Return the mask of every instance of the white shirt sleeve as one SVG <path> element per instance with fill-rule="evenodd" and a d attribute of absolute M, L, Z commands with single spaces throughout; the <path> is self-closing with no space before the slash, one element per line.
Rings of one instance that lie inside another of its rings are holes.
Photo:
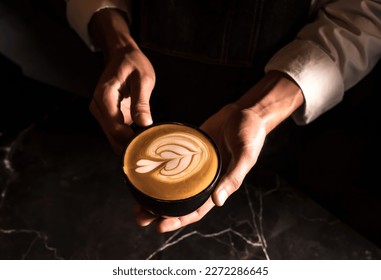
<path fill-rule="evenodd" d="M 297 38 L 274 55 L 265 67 L 265 71 L 278 70 L 286 73 L 292 77 L 302 89 L 305 100 L 305 105 L 292 115 L 297 124 L 305 124 L 310 122 L 339 103 L 342 99 L 345 91 L 353 86 L 369 73 L 381 58 L 381 0 L 337 0 L 322 6 L 318 11 L 316 20 L 304 27 L 298 34 Z"/>
<path fill-rule="evenodd" d="M 87 45 L 90 49 L 94 51 L 95 49 L 89 34 L 88 29 L 88 25 L 94 13 L 102 9 L 107 8 L 116 8 L 125 12 L 128 17 L 127 0 L 66 0 L 67 5 L 66 8 L 66 13 L 69 24 L 76 32 Z"/>

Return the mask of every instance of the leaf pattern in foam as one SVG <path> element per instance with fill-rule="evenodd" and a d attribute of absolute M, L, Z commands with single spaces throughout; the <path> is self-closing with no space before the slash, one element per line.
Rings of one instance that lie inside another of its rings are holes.
<path fill-rule="evenodd" d="M 147 173 L 153 170 L 163 163 L 163 161 L 154 161 L 150 160 L 142 159 L 137 162 L 137 166 L 140 166 L 134 170 L 137 172 L 140 173 Z"/>
<path fill-rule="evenodd" d="M 159 180 L 163 179 L 180 180 L 184 179 L 203 166 L 208 154 L 206 146 L 201 139 L 194 135 L 186 133 L 170 133 L 154 140 L 146 147 L 145 156 L 137 160 L 135 172 L 143 174 L 157 171 L 159 176 L 156 178 Z"/>

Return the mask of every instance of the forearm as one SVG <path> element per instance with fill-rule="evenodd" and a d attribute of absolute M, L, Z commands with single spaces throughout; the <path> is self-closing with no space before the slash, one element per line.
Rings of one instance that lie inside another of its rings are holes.
<path fill-rule="evenodd" d="M 263 122 L 267 134 L 286 119 L 300 107 L 302 106 L 304 99 L 302 91 L 296 83 L 289 77 L 285 74 L 277 71 L 269 71 L 260 81 L 238 100 L 234 103 L 242 110 L 247 109 L 260 118 Z"/>
<path fill-rule="evenodd" d="M 91 37 L 94 44 L 107 56 L 112 52 L 122 48 L 137 48 L 137 45 L 131 36 L 128 24 L 123 13 L 117 9 L 103 9 L 94 14 L 89 24 L 89 33 Z"/>
<path fill-rule="evenodd" d="M 96 50 L 89 34 L 89 24 L 91 19 L 93 18 L 94 14 L 104 9 L 109 9 L 113 8 L 122 11 L 125 15 L 131 22 L 130 16 L 128 11 L 131 9 L 131 4 L 129 0 L 66 0 L 66 13 L 67 19 L 70 25 L 73 29 L 80 37 L 88 47 L 94 51 Z"/>

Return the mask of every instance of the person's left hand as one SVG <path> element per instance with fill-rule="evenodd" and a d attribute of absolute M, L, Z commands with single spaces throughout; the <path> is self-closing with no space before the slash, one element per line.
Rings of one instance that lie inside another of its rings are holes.
<path fill-rule="evenodd" d="M 264 121 L 260 118 L 252 111 L 248 109 L 240 109 L 237 104 L 232 103 L 222 108 L 221 110 L 204 122 L 200 128 L 210 135 L 217 145 L 221 153 L 223 168 L 219 182 L 210 198 L 197 210 L 187 215 L 179 217 L 159 217 L 152 214 L 140 206 L 136 206 L 135 213 L 137 219 L 137 223 L 141 226 L 147 226 L 155 222 L 159 232 L 166 232 L 176 230 L 189 224 L 194 223 L 202 219 L 215 205 L 222 206 L 229 196 L 238 190 L 247 174 L 256 162 L 265 140 L 266 132 Z"/>

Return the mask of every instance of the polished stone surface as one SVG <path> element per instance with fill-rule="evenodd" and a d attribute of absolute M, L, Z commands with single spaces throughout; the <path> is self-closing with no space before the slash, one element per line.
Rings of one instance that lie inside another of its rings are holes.
<path fill-rule="evenodd" d="M 269 169 L 258 169 L 248 177 L 243 187 L 229 199 L 224 207 L 214 209 L 202 221 L 172 233 L 158 234 L 153 227 L 141 228 L 135 224 L 132 209 L 134 202 L 123 181 L 120 168 L 120 158 L 114 154 L 99 127 L 88 111 L 88 100 L 25 77 L 17 66 L 2 59 L 2 65 L 8 65 L 2 76 L 3 89 L 1 97 L 0 160 L 0 259 L 381 259 L 381 249 L 360 233 L 324 208 L 279 174 Z"/>

